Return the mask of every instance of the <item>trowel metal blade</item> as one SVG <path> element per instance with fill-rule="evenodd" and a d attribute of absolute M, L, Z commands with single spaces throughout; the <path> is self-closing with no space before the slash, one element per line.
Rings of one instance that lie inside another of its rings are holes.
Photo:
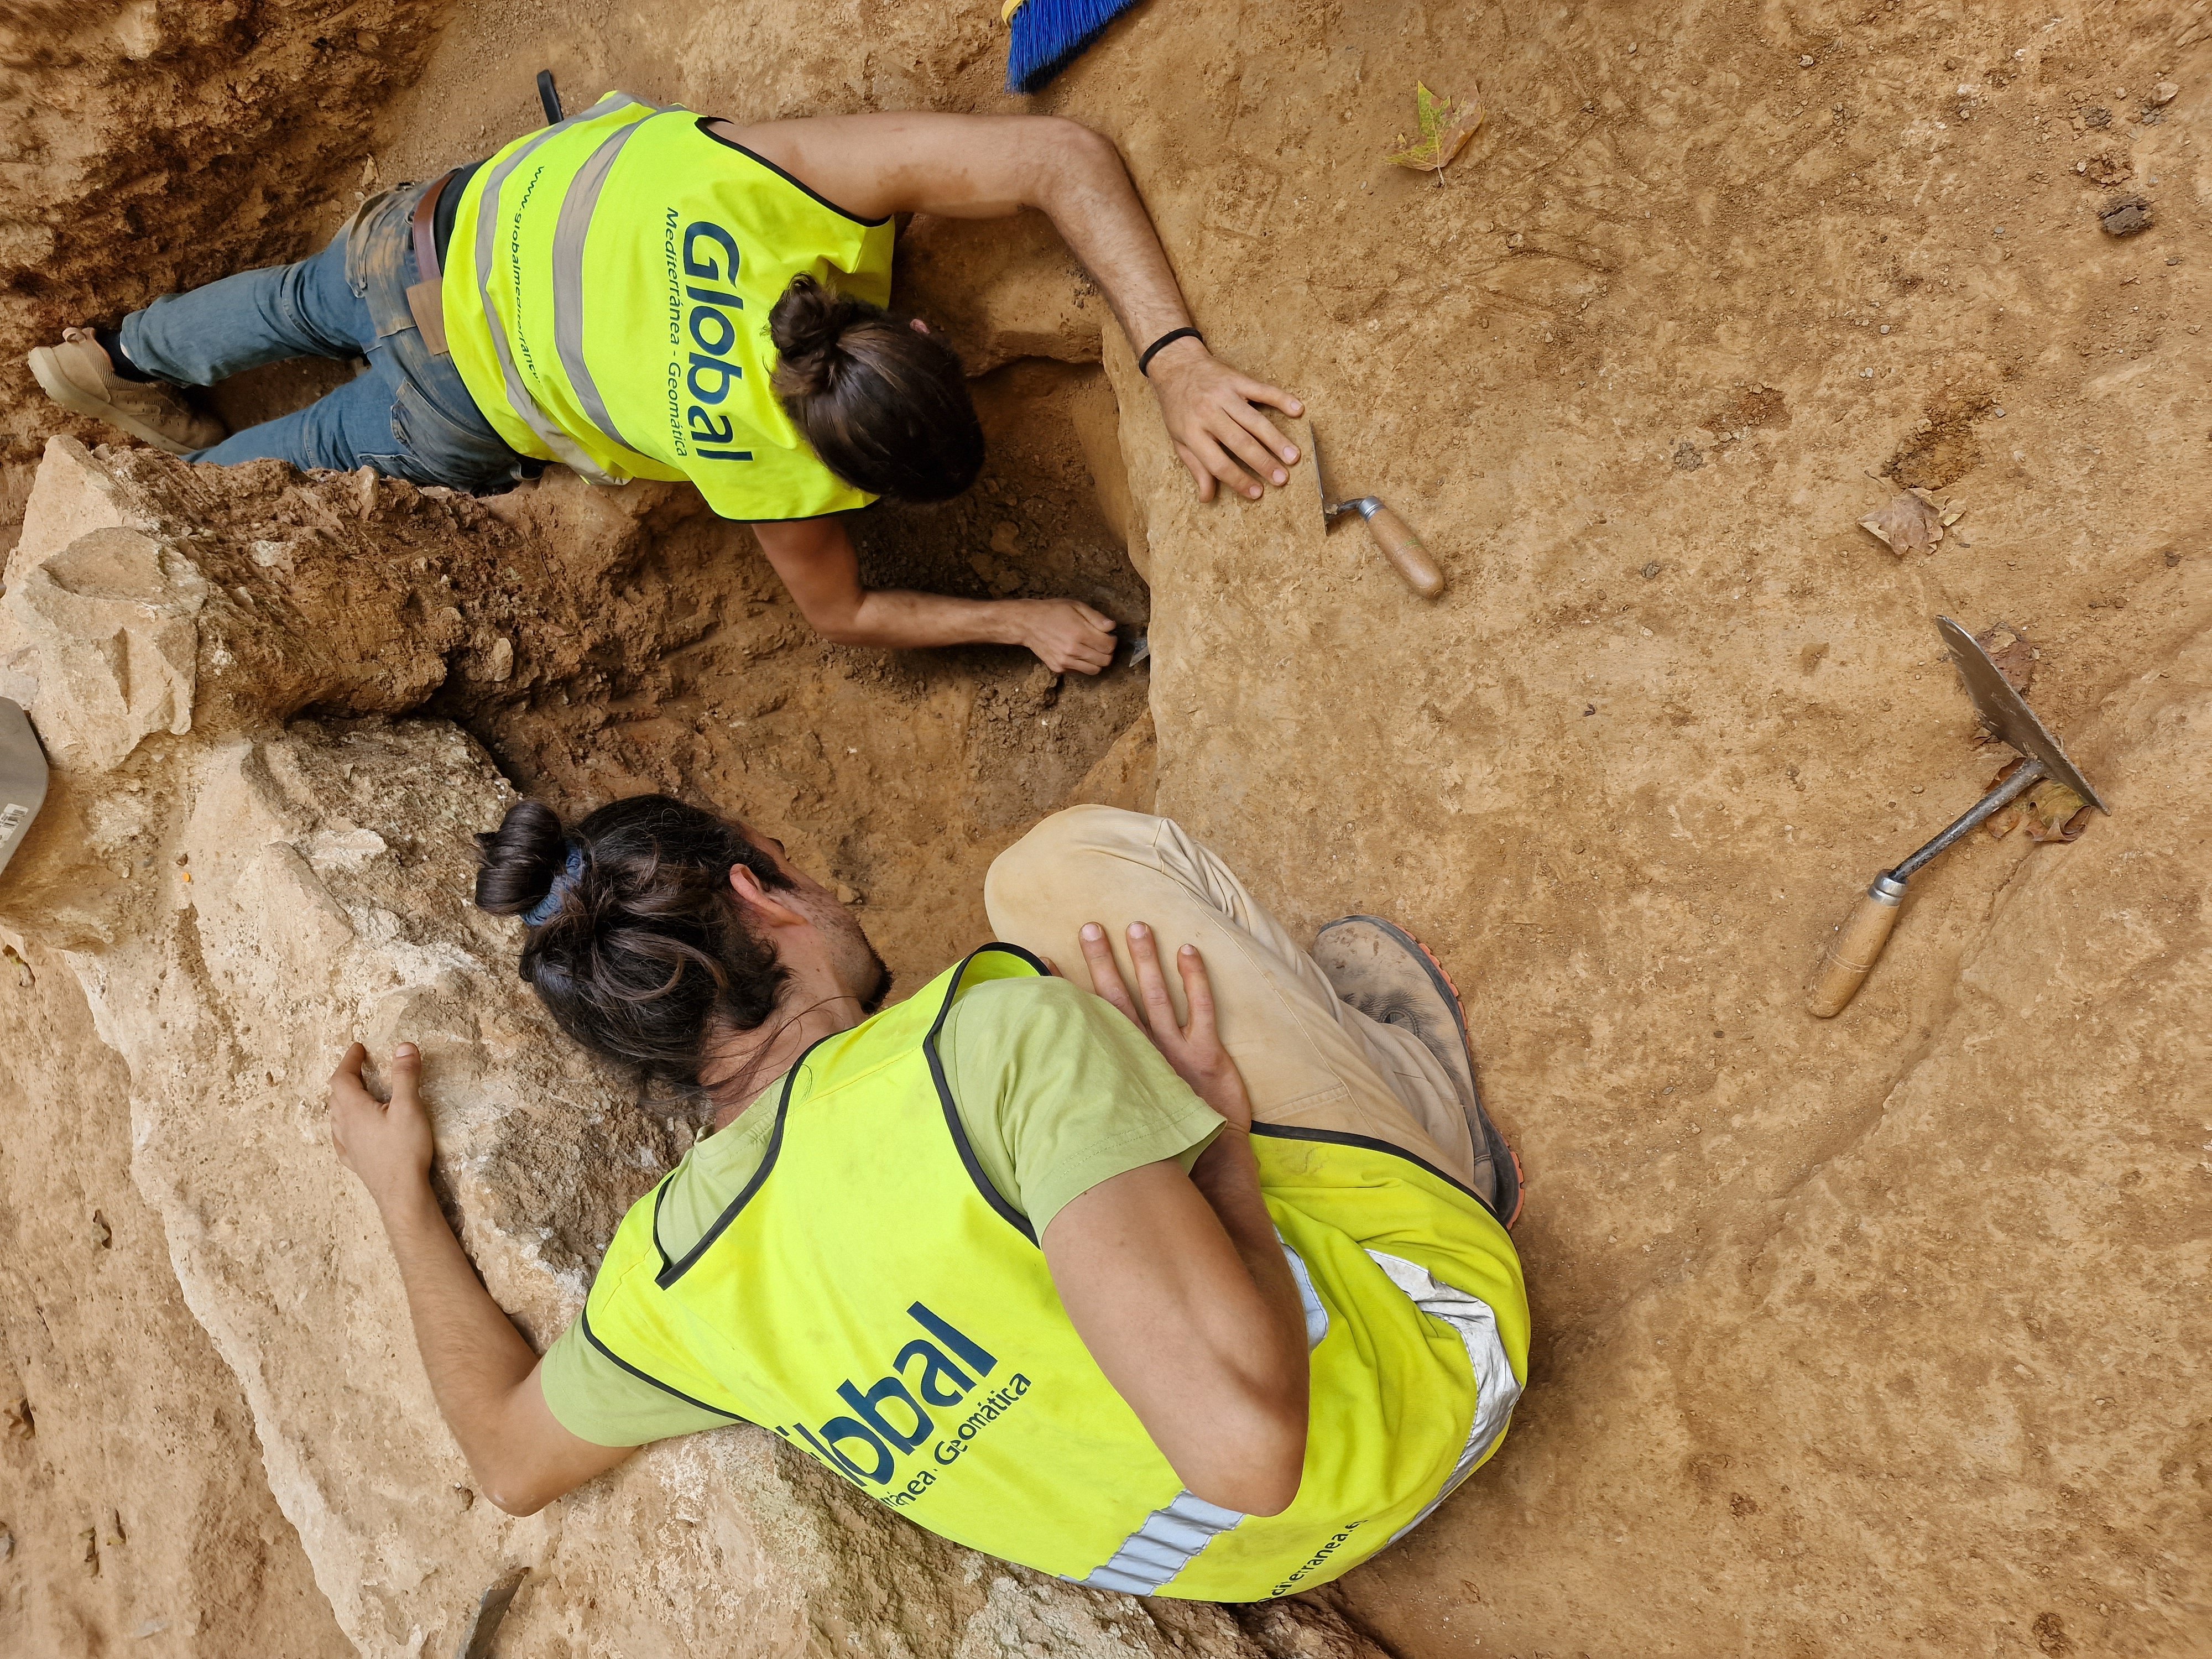
<path fill-rule="evenodd" d="M 2089 804 L 2109 814 L 2109 810 L 2014 688 L 2008 682 L 1978 641 L 1957 622 L 1947 617 L 1937 617 L 1939 632 L 1984 724 L 1998 738 L 2024 756 L 2042 763 L 2048 774 Z"/>
<path fill-rule="evenodd" d="M 1332 526 L 1338 510 L 1328 492 L 1316 428 L 1310 420 L 1308 423 L 1308 447 L 1316 483 L 1325 534 Z"/>

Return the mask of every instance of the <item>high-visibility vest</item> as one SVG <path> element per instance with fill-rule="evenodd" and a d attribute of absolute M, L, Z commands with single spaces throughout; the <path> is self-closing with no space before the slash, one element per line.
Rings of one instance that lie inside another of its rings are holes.
<path fill-rule="evenodd" d="M 985 1553 L 1103 1589 L 1227 1601 L 1266 1598 L 1327 1582 L 1389 1543 L 1497 1448 L 1525 1376 L 1529 1319 L 1518 1261 L 1503 1228 L 1465 1188 L 1379 1141 L 1262 1127 L 1254 1133 L 1266 1202 L 1306 1300 L 1311 1371 L 1310 1429 L 1300 1490 L 1276 1516 L 1243 1516 L 1190 1494 L 1076 1334 L 1025 1218 L 988 1184 L 962 1128 L 934 1045 L 947 1012 L 975 983 L 1042 973 L 1026 951 L 988 945 L 901 1004 L 812 1047 L 785 1079 L 760 1170 L 696 1243 L 672 1255 L 655 1229 L 662 1187 L 637 1202 L 617 1231 L 586 1304 L 585 1338 L 625 1370 L 708 1410 L 766 1426 L 863 1492 L 930 1529 Z"/>
<path fill-rule="evenodd" d="M 880 306 L 890 299 L 893 224 L 851 218 L 752 153 L 708 135 L 698 115 L 611 93 L 589 110 L 509 143 L 471 176 L 457 212 L 440 289 L 453 361 L 477 404 L 505 441 L 523 454 L 565 464 L 599 483 L 689 478 L 723 516 L 753 520 L 805 518 L 864 506 L 874 499 L 832 475 L 787 417 L 769 388 L 777 356 L 767 333 L 769 310 L 799 273 Z"/>

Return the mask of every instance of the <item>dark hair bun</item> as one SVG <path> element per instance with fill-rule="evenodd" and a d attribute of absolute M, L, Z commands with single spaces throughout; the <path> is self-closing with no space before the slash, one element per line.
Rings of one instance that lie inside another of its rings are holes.
<path fill-rule="evenodd" d="M 743 865 L 764 889 L 787 889 L 792 884 L 773 860 L 732 821 L 665 796 L 628 797 L 598 809 L 567 830 L 551 808 L 526 800 L 509 810 L 498 830 L 479 834 L 476 902 L 493 915 L 522 915 L 541 902 L 577 848 L 586 870 L 572 895 L 526 939 L 517 966 L 562 1030 L 602 1057 L 633 1069 L 655 1088 L 690 1096 L 701 1093 L 700 1072 L 721 1039 L 760 1027 L 775 1005 L 787 974 L 772 945 L 756 935 L 731 890 L 732 870 Z"/>
<path fill-rule="evenodd" d="M 477 834 L 479 868 L 475 888 L 475 902 L 480 909 L 499 915 L 522 915 L 543 901 L 566 866 L 568 840 L 558 814 L 541 803 L 525 800 L 510 808 L 497 830 Z"/>
<path fill-rule="evenodd" d="M 870 494 L 915 501 L 947 500 L 969 487 L 982 468 L 985 441 L 958 356 L 942 339 L 855 297 L 836 294 L 808 275 L 795 276 L 771 312 L 769 332 L 781 356 L 771 385 L 779 401 L 825 465 L 845 483 Z"/>
<path fill-rule="evenodd" d="M 841 338 L 847 328 L 871 314 L 880 315 L 875 307 L 824 286 L 810 275 L 796 276 L 770 311 L 769 334 L 781 361 L 776 377 L 777 387 L 787 396 L 812 396 L 832 391 L 850 362 L 849 354 L 841 348 Z"/>

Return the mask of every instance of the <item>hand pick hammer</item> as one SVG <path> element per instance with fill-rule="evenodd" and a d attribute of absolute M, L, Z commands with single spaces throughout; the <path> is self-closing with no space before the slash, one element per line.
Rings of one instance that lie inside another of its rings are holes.
<path fill-rule="evenodd" d="M 2046 778 L 2056 780 L 2101 812 L 2110 811 L 2009 682 L 2006 680 L 1978 642 L 1955 620 L 1939 617 L 1937 628 L 1984 727 L 2021 754 L 2024 763 L 1958 819 L 1898 866 L 1876 876 L 1850 915 L 1832 935 L 1819 963 L 1808 1002 L 1808 1012 L 1819 1018 L 1832 1018 L 1850 1003 L 1881 952 L 1899 915 L 1909 879 L 1936 856 Z"/>

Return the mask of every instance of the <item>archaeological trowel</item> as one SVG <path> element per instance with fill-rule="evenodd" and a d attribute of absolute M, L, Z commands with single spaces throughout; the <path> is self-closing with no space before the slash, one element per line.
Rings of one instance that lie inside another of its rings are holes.
<path fill-rule="evenodd" d="M 1832 935 L 1819 963 L 1807 1006 L 1818 1018 L 1832 1018 L 1849 1003 L 1877 960 L 1898 918 L 1909 879 L 1930 860 L 2046 779 L 2055 780 L 2101 812 L 2110 811 L 1978 643 L 1955 620 L 1939 617 L 1937 628 L 1984 728 L 2021 754 L 2023 762 L 1978 803 L 1897 866 L 1877 875 L 1851 914 Z"/>
<path fill-rule="evenodd" d="M 1322 463 L 1317 433 L 1309 421 L 1308 432 L 1314 469 L 1321 495 L 1325 532 L 1345 513 L 1356 513 L 1364 520 L 1376 546 L 1409 587 L 1422 598 L 1432 599 L 1441 594 L 1446 586 L 1442 571 L 1403 520 L 1376 496 L 1368 495 L 1337 500 L 1332 495 Z"/>

